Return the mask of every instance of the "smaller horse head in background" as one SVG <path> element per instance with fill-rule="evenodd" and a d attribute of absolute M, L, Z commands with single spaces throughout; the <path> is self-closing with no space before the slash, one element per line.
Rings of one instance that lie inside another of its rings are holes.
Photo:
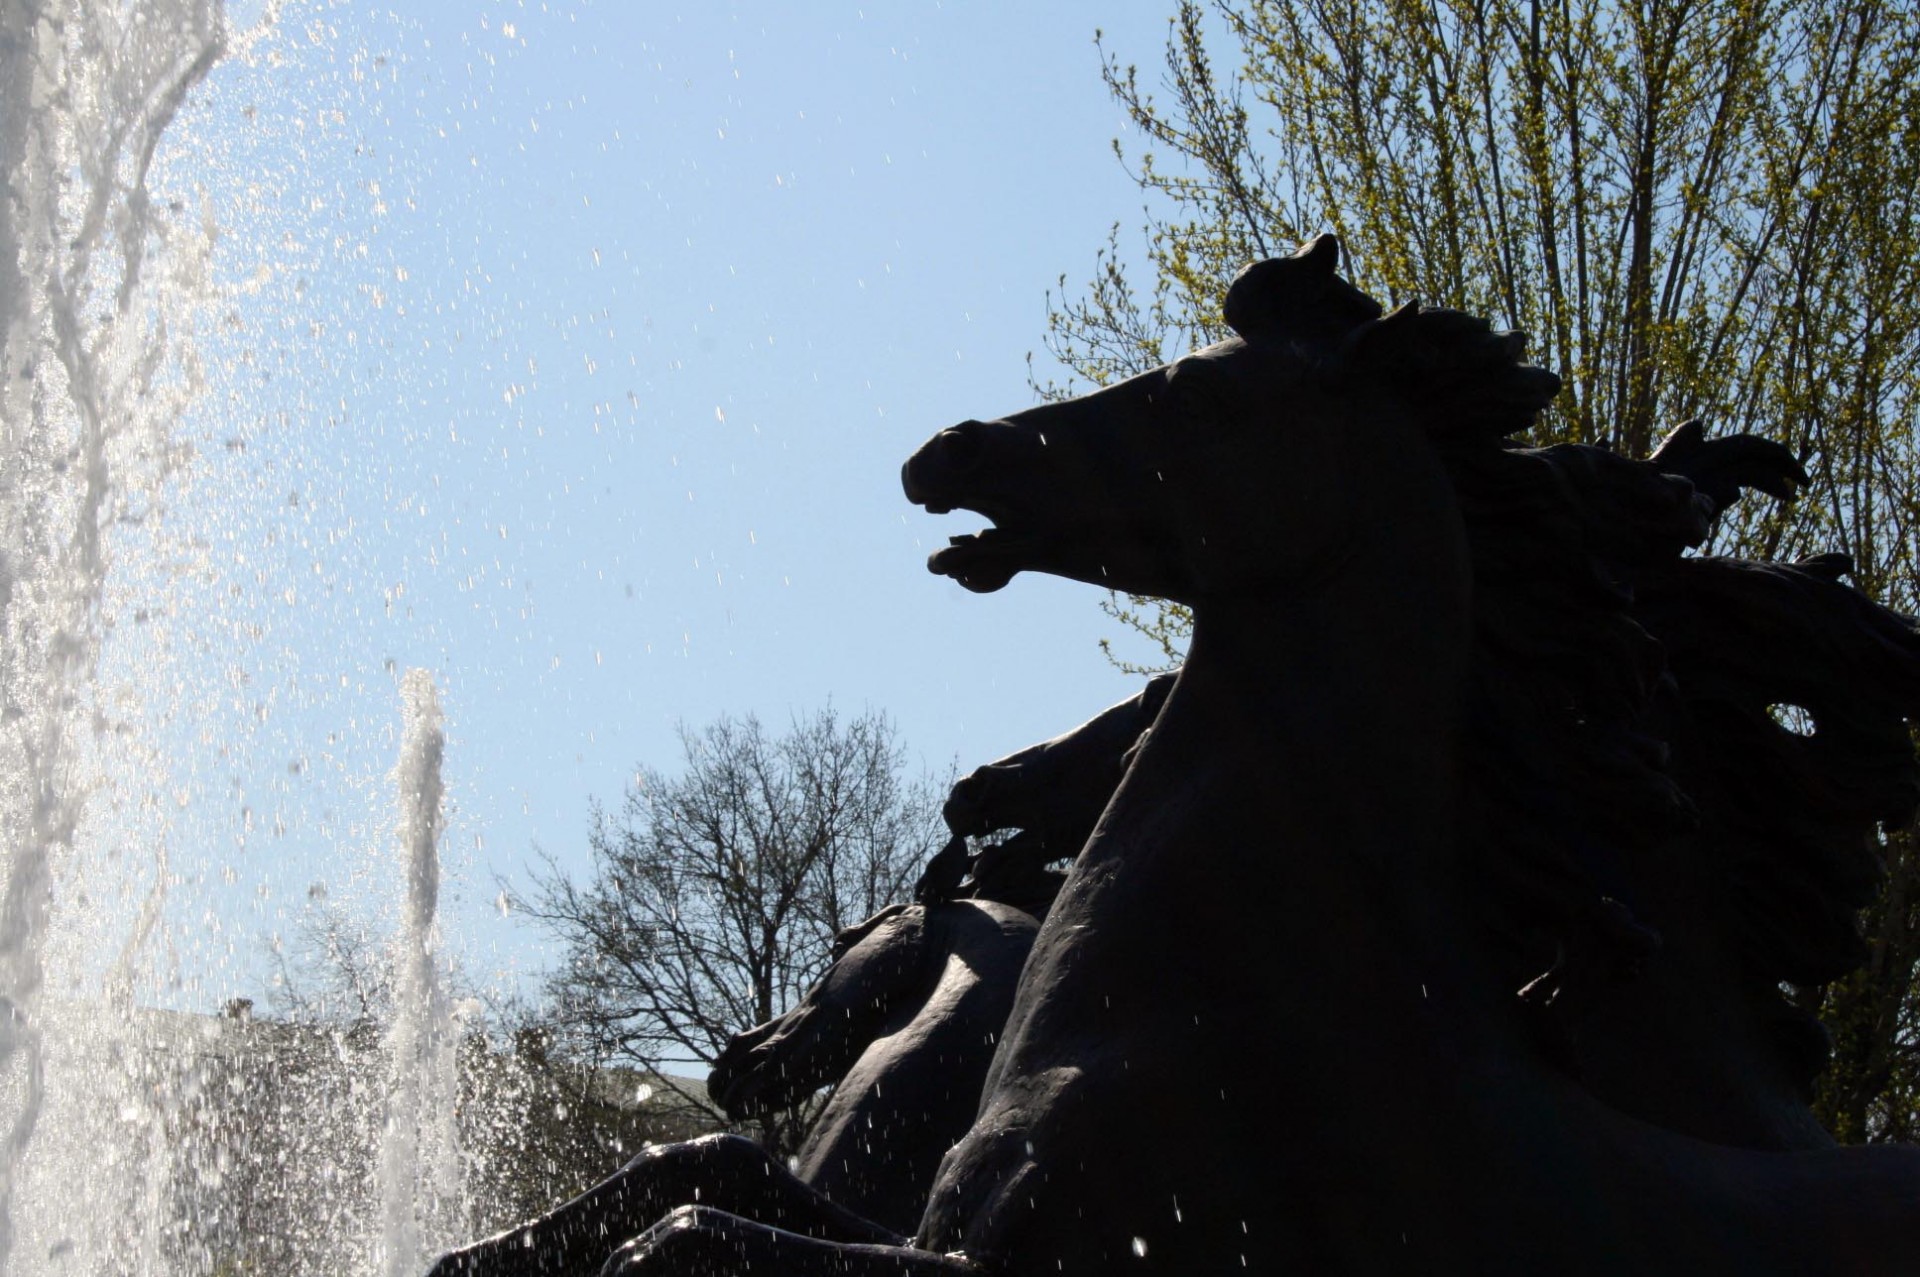
<path fill-rule="evenodd" d="M 1103 811 L 1130 754 L 1160 708 L 1173 677 L 1158 677 L 1142 692 L 1067 733 L 980 767 L 953 786 L 944 814 L 955 839 L 926 868 L 912 904 L 892 904 L 834 938 L 829 971 L 792 1011 L 735 1036 L 712 1068 L 708 1093 L 737 1121 L 792 1106 L 826 1086 L 836 1087 L 795 1160 L 797 1175 L 838 1203 L 906 1233 L 913 1229 L 941 1155 L 968 1129 L 1027 954 L 1064 875 L 1049 865 L 1076 853 Z M 967 839 L 1009 832 L 1011 836 L 974 849 Z"/>
<path fill-rule="evenodd" d="M 940 1158 L 972 1122 L 987 1067 L 1038 923 L 1021 909 L 994 901 L 963 899 L 928 904 L 894 904 L 841 934 L 834 943 L 832 967 L 790 1012 L 735 1036 L 713 1066 L 708 1092 L 736 1121 L 797 1104 L 825 1086 L 835 1087 L 794 1161 L 798 1177 L 840 1205 L 904 1234 L 913 1231 Z"/>

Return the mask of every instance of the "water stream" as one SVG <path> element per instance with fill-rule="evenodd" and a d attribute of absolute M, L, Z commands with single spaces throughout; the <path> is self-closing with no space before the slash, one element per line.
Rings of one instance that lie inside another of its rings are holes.
<path fill-rule="evenodd" d="M 195 336 L 219 299 L 211 265 L 221 230 L 215 211 L 186 199 L 156 199 L 150 181 L 157 153 L 189 94 L 226 52 L 269 29 L 232 33 L 219 0 L 0 0 L 0 857 L 0 1273 L 414 1272 L 460 1228 L 462 1164 L 454 1131 L 454 1025 L 436 968 L 445 737 L 437 691 L 424 670 L 403 679 L 398 840 L 407 885 L 393 957 L 388 1028 L 256 1025 L 239 1002 L 226 1017 L 139 1005 L 174 941 L 161 921 L 178 874 L 170 863 L 175 811 L 188 803 L 167 701 L 181 684 L 164 666 L 168 584 L 156 565 L 194 538 L 169 523 L 198 463 L 184 424 L 207 389 Z M 99 672 L 112 634 L 153 621 L 152 663 L 107 686 Z"/>
<path fill-rule="evenodd" d="M 8 863 L 0 905 L 0 992 L 6 1015 L 0 1058 L 9 1104 L 0 1167 L 0 1269 L 17 1272 L 82 1249 L 153 1272 L 155 1238 L 129 1220 L 86 1220 L 69 1208 L 42 1214 L 49 1194 L 68 1197 L 81 1166 L 57 1166 L 43 1151 L 69 1134 L 46 1130 L 57 1116 L 85 1125 L 105 1095 L 77 1104 L 51 1088 L 99 1073 L 74 1057 L 80 1028 L 45 999 L 48 934 L 90 794 L 102 781 L 89 759 L 117 725 L 92 692 L 116 529 L 141 523 L 180 460 L 175 428 L 201 387 L 191 342 L 193 308 L 204 301 L 212 230 L 185 210 L 155 209 L 146 184 L 156 148 L 187 94 L 223 52 L 219 5 L 198 0 L 138 6 L 67 6 L 47 0 L 15 0 L 0 27 L 0 334 L 0 819 Z M 114 1147 L 107 1177 L 139 1198 L 152 1194 L 151 1139 Z M 150 897 L 166 889 L 164 858 L 150 871 Z"/>
<path fill-rule="evenodd" d="M 406 900 L 397 945 L 395 1002 L 389 1049 L 391 1075 L 379 1170 L 383 1214 L 383 1269 L 388 1277 L 408 1277 L 424 1270 L 430 1258 L 456 1241 L 461 1220 L 459 1148 L 454 1119 L 457 1091 L 454 1026 L 436 967 L 438 897 L 441 875 L 439 846 L 443 824 L 442 763 L 446 742 L 436 688 L 427 670 L 409 669 L 401 686 L 405 727 L 395 779 L 399 808 L 399 845 L 406 872 Z"/>

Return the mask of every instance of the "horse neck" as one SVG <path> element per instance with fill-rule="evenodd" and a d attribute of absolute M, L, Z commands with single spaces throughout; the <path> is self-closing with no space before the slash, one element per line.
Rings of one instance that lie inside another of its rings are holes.
<path fill-rule="evenodd" d="M 1281 1054 L 1298 1073 L 1380 1066 L 1432 1045 L 1422 1013 L 1444 1003 L 1462 1024 L 1490 1019 L 1453 873 L 1460 742 L 1471 645 L 1470 588 L 1462 537 L 1433 535 L 1398 556 L 1350 554 L 1337 578 L 1261 598 L 1201 600 L 1186 665 L 1039 940 L 1036 954 L 1087 918 L 1194 940 L 1190 943 L 1113 944 L 1099 959 L 1138 984 L 1160 980 L 1200 1014 L 1234 1021 L 1255 1041 L 1247 1060 Z M 1381 1121 L 1411 1120 L 1399 1108 Z M 1174 1004 L 1169 1024 L 1188 1009 Z"/>
<path fill-rule="evenodd" d="M 1258 769 L 1258 788 L 1250 794 L 1293 854 L 1313 854 L 1301 835 L 1342 857 L 1376 855 L 1382 864 L 1437 857 L 1450 845 L 1458 770 L 1458 738 L 1471 641 L 1470 586 L 1462 538 L 1438 533 L 1381 537 L 1354 550 L 1338 572 L 1311 586 L 1251 598 L 1205 601 L 1195 606 L 1195 629 L 1186 666 L 1149 743 L 1149 749 L 1190 734 L 1190 744 L 1170 751 L 1176 766 L 1225 749 L 1232 766 Z"/>

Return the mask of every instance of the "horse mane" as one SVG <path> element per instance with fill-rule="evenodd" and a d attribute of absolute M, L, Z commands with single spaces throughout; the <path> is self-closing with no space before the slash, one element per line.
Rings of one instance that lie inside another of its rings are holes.
<path fill-rule="evenodd" d="M 1881 874 L 1875 832 L 1911 820 L 1920 795 L 1912 729 L 1920 723 L 1920 634 L 1912 623 L 1839 582 L 1831 558 L 1799 566 L 1688 556 L 1738 490 L 1726 475 L 1688 477 L 1590 445 L 1524 446 L 1515 443 L 1559 388 L 1556 376 L 1523 363 L 1524 338 L 1459 312 L 1411 304 L 1381 318 L 1365 318 L 1314 354 L 1324 376 L 1396 391 L 1432 443 L 1457 495 L 1474 575 L 1474 639 L 1460 852 L 1513 961 L 1512 976 L 1589 959 L 1616 970 L 1636 965 L 1659 941 L 1643 922 L 1646 856 L 1688 845 L 1715 881 L 1710 920 L 1696 904 L 1660 901 L 1662 925 L 1723 926 L 1758 987 L 1832 980 L 1864 959 L 1857 921 Z M 1730 443 L 1741 485 L 1788 493 L 1794 484 L 1751 478 L 1755 453 L 1774 446 L 1744 438 Z M 1783 705 L 1812 723 L 1806 734 L 1780 723 Z M 1675 456 L 1699 451 L 1694 424 Z M 1334 308 L 1359 313 L 1341 292 Z"/>
<path fill-rule="evenodd" d="M 1910 725 L 1920 721 L 1920 629 L 1837 579 L 1849 566 L 1841 555 L 1790 565 L 1708 557 L 1682 559 L 1642 584 L 1637 611 L 1662 644 L 1678 684 L 1674 769 L 1702 811 L 1701 848 L 1729 894 L 1735 940 L 1747 965 L 1767 983 L 1816 984 L 1837 978 L 1866 960 L 1856 915 L 1870 901 L 1883 873 L 1875 833 L 1908 825 L 1920 803 L 1920 770 Z"/>
<path fill-rule="evenodd" d="M 836 964 L 871 935 L 885 925 L 891 924 L 897 927 L 918 927 L 924 915 L 923 902 L 894 902 L 883 907 L 868 917 L 837 932 L 830 942 L 828 956 L 828 966 Z"/>
<path fill-rule="evenodd" d="M 1706 539 L 1710 511 L 1687 480 L 1589 445 L 1522 447 L 1509 438 L 1530 428 L 1560 386 L 1554 374 L 1522 363 L 1525 338 L 1459 312 L 1410 304 L 1350 331 L 1323 366 L 1326 375 L 1397 392 L 1431 443 L 1453 486 L 1467 541 L 1474 582 L 1473 627 L 1460 849 L 1465 868 L 1484 894 L 1490 923 L 1507 944 L 1515 983 L 1550 966 L 1596 954 L 1609 963 L 1634 960 L 1655 942 L 1639 919 L 1631 865 L 1637 848 L 1688 830 L 1697 819 L 1691 802 L 1669 772 L 1653 714 L 1667 671 L 1661 647 L 1633 615 L 1636 580 Z"/>

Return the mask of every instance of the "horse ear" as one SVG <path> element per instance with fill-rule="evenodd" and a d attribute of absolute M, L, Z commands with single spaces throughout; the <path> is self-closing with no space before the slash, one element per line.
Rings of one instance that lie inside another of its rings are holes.
<path fill-rule="evenodd" d="M 1296 250 L 1294 257 L 1303 263 L 1312 266 L 1321 279 L 1331 279 L 1335 274 L 1339 263 L 1340 247 L 1337 237 L 1330 233 L 1323 233 Z"/>
<path fill-rule="evenodd" d="M 1378 304 L 1335 274 L 1341 252 L 1338 239 L 1323 233 L 1288 257 L 1270 259 L 1247 266 L 1234 280 L 1223 301 L 1223 314 L 1229 326 L 1242 338 L 1275 337 L 1309 343 L 1335 342 L 1353 328 L 1382 314 Z"/>

